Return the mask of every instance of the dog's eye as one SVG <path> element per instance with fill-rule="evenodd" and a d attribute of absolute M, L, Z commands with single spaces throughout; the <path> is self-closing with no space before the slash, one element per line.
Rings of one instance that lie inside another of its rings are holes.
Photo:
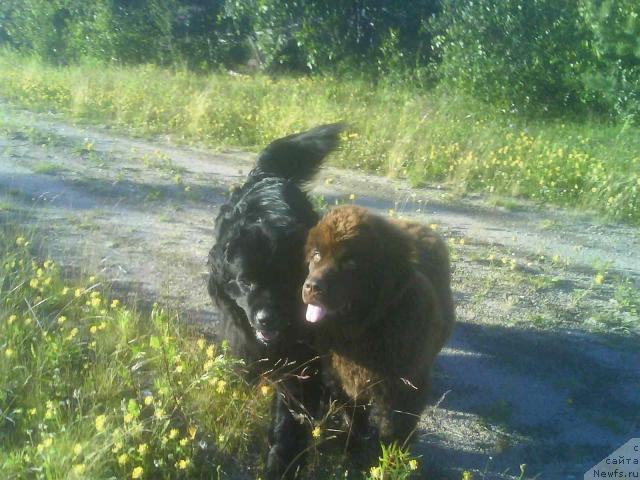
<path fill-rule="evenodd" d="M 321 255 L 319 251 L 318 250 L 314 250 L 312 254 L 312 258 L 313 262 L 318 263 L 321 259 Z"/>

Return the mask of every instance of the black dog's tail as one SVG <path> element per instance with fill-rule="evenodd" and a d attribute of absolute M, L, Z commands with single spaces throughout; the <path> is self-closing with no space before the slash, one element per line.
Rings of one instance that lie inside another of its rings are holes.
<path fill-rule="evenodd" d="M 339 145 L 339 134 L 346 128 L 344 123 L 333 123 L 319 126 L 307 131 L 287 136 L 276 140 L 269 144 L 260 154 L 257 161 L 256 170 L 260 173 L 290 179 L 298 184 L 309 181 L 317 172 L 324 158 Z"/>

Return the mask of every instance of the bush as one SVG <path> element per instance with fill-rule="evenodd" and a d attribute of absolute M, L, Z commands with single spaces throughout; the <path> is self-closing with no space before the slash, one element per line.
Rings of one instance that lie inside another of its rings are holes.
<path fill-rule="evenodd" d="M 434 45 L 442 60 L 440 71 L 444 81 L 461 87 L 488 102 L 493 102 L 517 111 L 560 110 L 566 107 L 579 107 L 582 101 L 583 86 L 580 79 L 590 62 L 591 53 L 588 47 L 589 33 L 580 20 L 578 4 L 571 0 L 483 0 L 471 1 L 443 0 L 441 15 L 432 23 L 439 33 L 434 40 Z"/>
<path fill-rule="evenodd" d="M 581 6 L 581 13 L 593 33 L 593 51 L 596 61 L 594 65 L 585 75 L 585 82 L 595 96 L 601 97 L 617 116 L 630 118 L 637 121 L 640 117 L 640 3 L 634 0 L 608 0 L 602 1 L 584 0 Z"/>
<path fill-rule="evenodd" d="M 425 21 L 436 12 L 437 0 L 421 0 L 414 2 L 386 2 L 382 0 L 352 1 L 314 1 L 292 0 L 284 2 L 274 0 L 228 1 L 227 14 L 233 19 L 249 19 L 255 43 L 265 65 L 272 69 L 284 69 L 300 71 L 335 71 L 337 66 L 353 68 L 370 72 L 389 71 L 394 67 L 407 68 L 426 63 L 430 52 L 430 37 Z"/>
<path fill-rule="evenodd" d="M 143 0 L 136 2 L 128 0 L 102 0 L 87 2 L 80 0 L 26 0 L 22 2 L 9 0 L 0 6 L 0 40 L 25 51 L 33 52 L 43 59 L 55 63 L 70 63 L 87 57 L 104 61 L 115 61 L 126 63 L 186 64 L 196 68 L 209 68 L 219 64 L 240 61 L 243 56 L 242 45 L 230 28 L 230 20 L 221 15 L 225 0 Z"/>

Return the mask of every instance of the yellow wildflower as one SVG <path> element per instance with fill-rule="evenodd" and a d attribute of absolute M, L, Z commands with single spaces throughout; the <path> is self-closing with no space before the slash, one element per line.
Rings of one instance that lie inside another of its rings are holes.
<path fill-rule="evenodd" d="M 93 334 L 97 333 L 97 327 L 94 325 L 90 327 L 90 333 Z"/>
<path fill-rule="evenodd" d="M 172 439 L 176 438 L 179 432 L 178 429 L 174 428 L 172 428 L 169 433 L 169 438 Z"/>
<path fill-rule="evenodd" d="M 182 438 L 179 442 L 180 446 L 184 446 L 183 447 L 187 445 L 189 441 L 189 439 L 185 437 L 186 438 Z"/>
<path fill-rule="evenodd" d="M 319 426 L 316 426 L 312 431 L 312 437 L 315 438 L 319 438 L 321 434 L 321 430 Z"/>
<path fill-rule="evenodd" d="M 104 430 L 106 421 L 106 416 L 104 415 L 100 415 L 96 417 L 95 422 L 95 427 L 98 432 L 102 432 Z"/>
<path fill-rule="evenodd" d="M 354 193 L 351 193 L 349 196 L 349 200 L 354 201 L 356 197 Z"/>
<path fill-rule="evenodd" d="M 222 394 L 224 393 L 226 385 L 226 381 L 222 380 L 219 380 L 217 383 L 216 389 L 217 393 Z"/>
<path fill-rule="evenodd" d="M 119 451 L 123 448 L 123 443 L 120 441 L 116 441 L 118 442 L 115 442 L 111 450 L 113 453 L 117 453 Z"/>
<path fill-rule="evenodd" d="M 206 353 L 208 358 L 213 358 L 215 351 L 214 346 L 212 345 L 210 345 L 207 349 Z"/>
<path fill-rule="evenodd" d="M 118 307 L 120 303 L 121 302 L 117 299 L 113 299 L 111 303 L 111 308 L 114 309 Z"/>
<path fill-rule="evenodd" d="M 267 396 L 270 392 L 271 390 L 269 386 L 267 385 L 263 385 L 261 388 L 261 393 L 265 396 Z"/>
<path fill-rule="evenodd" d="M 602 285 L 604 282 L 605 278 L 603 274 L 597 274 L 594 279 L 594 282 L 598 285 Z"/>
<path fill-rule="evenodd" d="M 13 314 L 9 316 L 7 321 L 8 321 L 9 326 L 17 320 L 17 316 L 14 314 Z"/>
<path fill-rule="evenodd" d="M 26 245 L 26 240 L 23 236 L 19 236 L 16 238 L 16 242 L 15 242 L 17 246 L 22 246 Z"/>
<path fill-rule="evenodd" d="M 128 461 L 128 454 L 126 453 L 122 453 L 124 454 L 119 455 L 117 460 L 118 462 L 118 464 L 123 465 Z"/>
<path fill-rule="evenodd" d="M 30 287 L 35 289 L 36 288 L 38 287 L 39 283 L 38 279 L 36 278 L 32 278 L 30 282 Z"/>
<path fill-rule="evenodd" d="M 80 297 L 82 295 L 83 291 L 82 289 L 78 288 L 76 289 L 74 294 L 76 298 Z"/>
<path fill-rule="evenodd" d="M 80 443 L 76 443 L 73 448 L 73 451 L 76 456 L 80 455 L 82 452 L 82 446 Z"/>
<path fill-rule="evenodd" d="M 91 302 L 91 306 L 95 308 L 99 307 L 101 303 L 101 299 L 98 297 L 94 297 L 96 298 L 92 298 L 90 302 Z"/>
<path fill-rule="evenodd" d="M 8 358 L 11 358 L 15 354 L 14 350 L 10 348 L 6 348 L 5 352 L 5 356 Z"/>
<path fill-rule="evenodd" d="M 197 432 L 197 428 L 194 426 L 189 426 L 187 431 L 190 439 L 192 440 L 194 439 Z"/>
<path fill-rule="evenodd" d="M 124 415 L 123 419 L 125 423 L 130 423 L 133 419 L 133 415 L 132 415 L 129 413 L 128 413 Z"/>
<path fill-rule="evenodd" d="M 133 469 L 131 476 L 132 479 L 137 479 L 141 478 L 144 472 L 143 468 L 139 466 Z"/>
<path fill-rule="evenodd" d="M 465 470 L 462 474 L 462 480 L 473 480 L 473 473 L 469 471 Z"/>
<path fill-rule="evenodd" d="M 189 459 L 183 459 L 176 463 L 177 468 L 183 470 L 187 468 L 190 462 Z"/>
<path fill-rule="evenodd" d="M 161 408 L 159 408 L 155 410 L 154 415 L 157 418 L 162 418 L 165 414 L 164 410 Z"/>
<path fill-rule="evenodd" d="M 148 450 L 148 445 L 145 443 L 141 443 L 143 444 L 139 444 L 137 450 L 140 455 L 144 455 Z"/>
<path fill-rule="evenodd" d="M 73 466 L 73 470 L 75 474 L 80 475 L 84 474 L 84 473 L 86 469 L 85 464 L 77 464 Z"/>
<path fill-rule="evenodd" d="M 381 470 L 379 466 L 375 466 L 370 468 L 370 476 L 374 479 L 382 478 L 381 477 Z"/>
<path fill-rule="evenodd" d="M 69 291 L 69 287 L 65 287 L 67 286 L 63 287 L 62 291 L 61 292 L 62 295 L 67 295 Z"/>
<path fill-rule="evenodd" d="M 148 395 L 144 397 L 144 404 L 147 406 L 151 405 L 153 402 L 153 397 L 152 395 Z"/>
<path fill-rule="evenodd" d="M 197 345 L 200 350 L 202 350 L 205 348 L 206 344 L 205 340 L 203 338 L 199 338 L 197 341 Z"/>
<path fill-rule="evenodd" d="M 410 470 L 414 471 L 417 470 L 418 466 L 418 463 L 416 459 L 411 459 L 409 462 L 409 466 Z"/>
<path fill-rule="evenodd" d="M 41 278 L 44 274 L 44 272 L 42 268 L 38 268 L 36 272 L 36 276 L 39 278 Z"/>

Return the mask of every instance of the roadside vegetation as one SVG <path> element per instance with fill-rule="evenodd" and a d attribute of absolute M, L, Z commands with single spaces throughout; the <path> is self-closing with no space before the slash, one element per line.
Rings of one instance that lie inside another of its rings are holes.
<path fill-rule="evenodd" d="M 0 96 L 28 109 L 56 111 L 75 121 L 104 124 L 142 135 L 169 135 L 175 141 L 215 147 L 226 146 L 258 148 L 274 138 L 324 122 L 345 120 L 352 124 L 342 149 L 333 157 L 336 165 L 406 178 L 414 184 L 446 182 L 459 194 L 474 191 L 527 198 L 539 202 L 590 209 L 611 218 L 640 223 L 640 136 L 636 127 L 597 120 L 529 119 L 485 105 L 467 95 L 450 93 L 440 89 L 428 92 L 406 82 L 380 81 L 375 84 L 363 79 L 340 79 L 332 76 L 308 77 L 231 76 L 226 73 L 199 73 L 154 66 L 116 66 L 89 64 L 55 67 L 5 51 L 0 56 Z"/>
<path fill-rule="evenodd" d="M 172 139 L 214 147 L 231 146 L 256 149 L 272 139 L 326 121 L 346 120 L 352 127 L 335 164 L 409 179 L 414 184 L 448 182 L 460 194 L 476 191 L 522 197 L 538 202 L 593 210 L 603 217 L 640 223 L 640 7 L 635 0 L 498 0 L 422 0 L 414 2 L 351 2 L 251 0 L 204 2 L 193 0 L 145 0 L 140 2 L 60 0 L 7 0 L 0 8 L 0 97 L 26 108 L 61 112 L 70 119 L 113 126 L 148 135 L 171 135 Z"/>

